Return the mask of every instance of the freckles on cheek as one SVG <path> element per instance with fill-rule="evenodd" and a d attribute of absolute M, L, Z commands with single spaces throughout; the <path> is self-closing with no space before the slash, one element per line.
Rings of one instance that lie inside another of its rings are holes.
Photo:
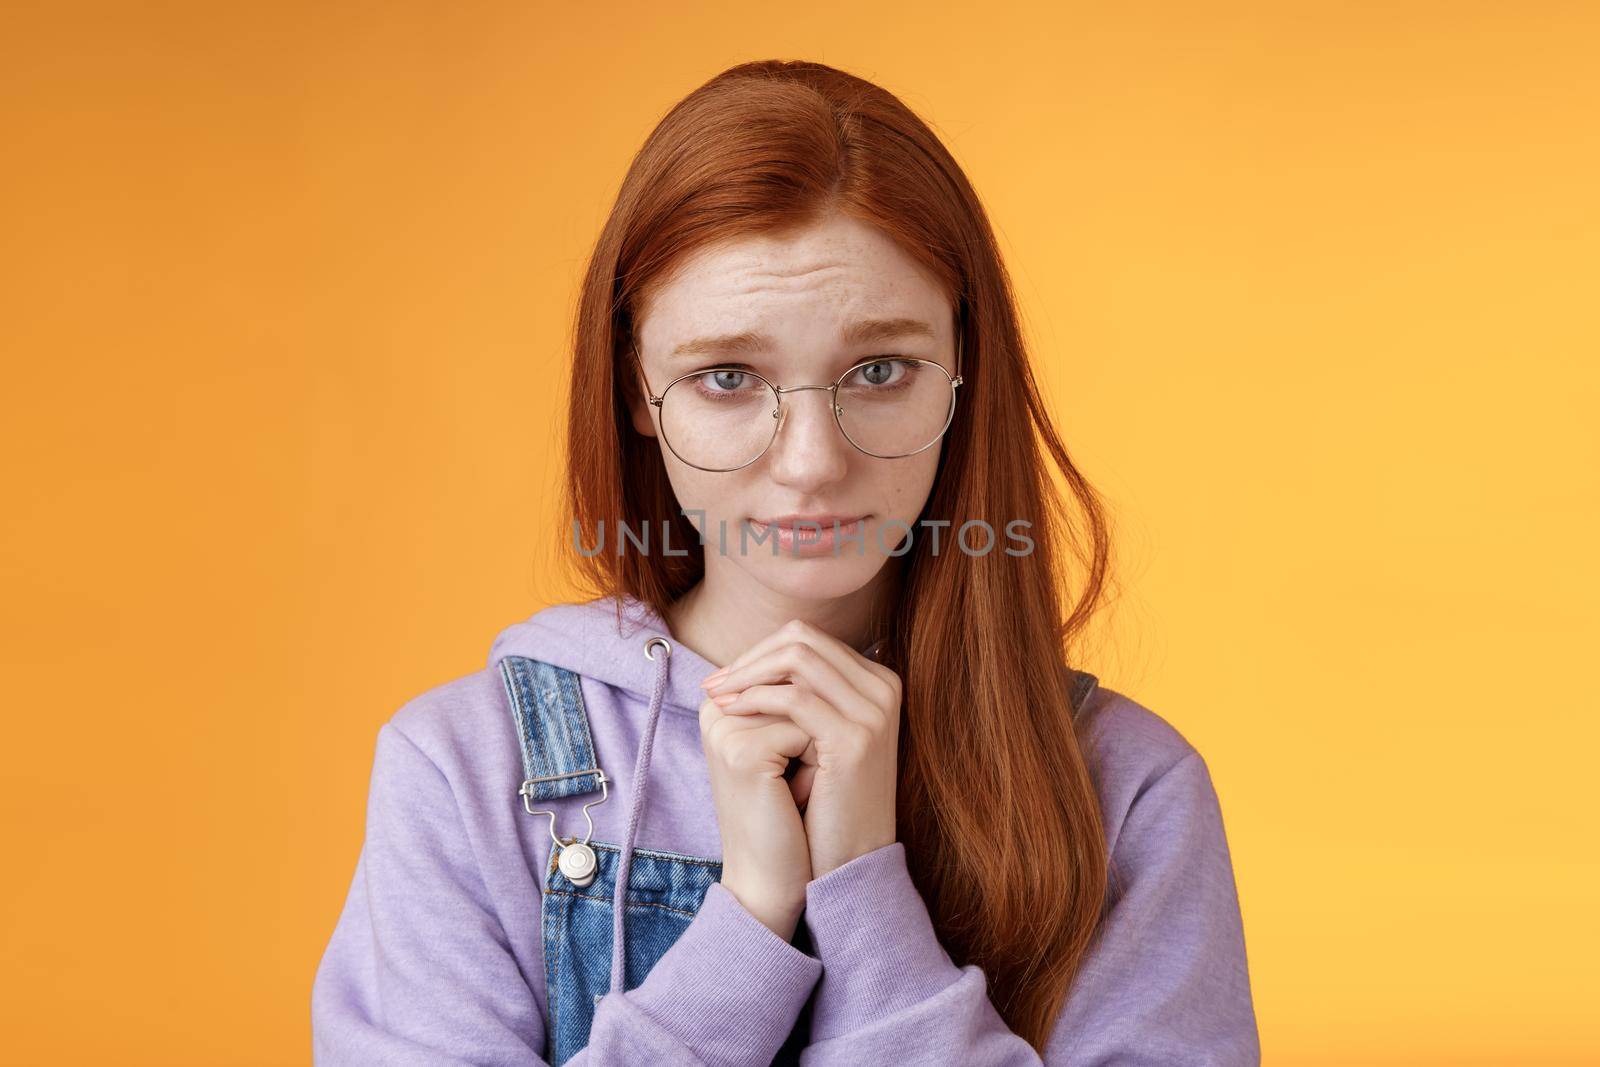
<path fill-rule="evenodd" d="M 878 490 L 878 499 L 883 502 L 882 518 L 898 517 L 908 521 L 920 513 L 931 490 L 937 465 L 922 462 L 913 466 L 908 462 L 907 466 L 880 480 Z"/>
<path fill-rule="evenodd" d="M 716 544 L 719 525 L 726 529 L 730 538 L 737 538 L 739 520 L 745 517 L 739 509 L 739 501 L 747 498 L 730 483 L 731 475 L 703 472 L 674 461 L 669 464 L 669 479 L 676 498 L 676 507 L 685 512 L 687 520 L 699 528 L 709 544 Z"/>
<path fill-rule="evenodd" d="M 863 507 L 870 508 L 875 517 L 869 525 L 869 551 L 889 552 L 898 547 L 910 530 L 914 530 L 932 484 L 934 469 L 905 460 L 887 466 L 882 476 L 876 479 L 870 494 L 861 501 Z"/>

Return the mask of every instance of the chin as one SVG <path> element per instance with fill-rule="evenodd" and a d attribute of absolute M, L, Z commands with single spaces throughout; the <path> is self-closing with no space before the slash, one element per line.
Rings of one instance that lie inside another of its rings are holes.
<path fill-rule="evenodd" d="M 844 555 L 838 557 L 826 556 L 792 558 L 781 554 L 778 558 L 762 557 L 756 565 L 748 568 L 756 580 L 774 592 L 796 600 L 831 600 L 851 595 L 869 584 L 880 572 L 886 561 L 883 557 Z"/>

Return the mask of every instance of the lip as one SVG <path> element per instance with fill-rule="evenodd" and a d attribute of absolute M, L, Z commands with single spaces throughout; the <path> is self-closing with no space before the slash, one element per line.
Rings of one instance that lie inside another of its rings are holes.
<path fill-rule="evenodd" d="M 769 528 L 774 529 L 774 542 L 783 553 L 801 556 L 812 556 L 833 553 L 835 543 L 843 537 L 859 537 L 859 530 L 852 532 L 851 528 L 865 523 L 871 514 L 850 516 L 834 514 L 818 515 L 802 515 L 790 514 L 765 520 L 753 518 L 749 519 L 759 534 Z"/>
<path fill-rule="evenodd" d="M 858 514 L 854 515 L 831 513 L 829 514 L 790 514 L 765 518 L 752 517 L 749 521 L 762 526 L 777 526 L 781 528 L 792 528 L 802 522 L 819 525 L 826 529 L 836 522 L 841 526 L 845 526 L 867 516 Z"/>

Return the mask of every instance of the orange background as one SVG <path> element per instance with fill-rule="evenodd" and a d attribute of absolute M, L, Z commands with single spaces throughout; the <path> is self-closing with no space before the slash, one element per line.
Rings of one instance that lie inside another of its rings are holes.
<path fill-rule="evenodd" d="M 1600 352 L 1600 7 L 1403 1 L 1391 4 L 1168 3 L 1125 5 L 730 4 L 10 4 L 0 25 L 4 144 L 3 651 L 6 725 L 0 1054 L 20 1063 L 290 1063 L 308 1060 L 310 982 L 354 872 L 376 729 L 410 696 L 481 667 L 497 630 L 566 595 L 550 563 L 569 533 L 557 499 L 566 345 L 579 270 L 630 157 L 666 107 L 727 65 L 757 57 L 817 58 L 882 82 L 936 126 L 987 201 L 1014 273 L 1041 371 L 1077 460 L 1113 502 L 1129 594 L 1107 620 L 1097 672 L 1183 730 L 1210 763 L 1231 837 L 1266 1061 L 1273 1064 L 1576 1063 L 1598 1057 L 1594 824 L 1597 609 L 1596 355 Z"/>

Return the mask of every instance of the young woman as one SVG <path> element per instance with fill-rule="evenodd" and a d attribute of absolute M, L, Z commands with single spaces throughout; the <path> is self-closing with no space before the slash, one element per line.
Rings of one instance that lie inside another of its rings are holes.
<path fill-rule="evenodd" d="M 978 197 L 936 136 L 889 92 L 819 63 L 760 62 L 734 67 L 695 91 L 665 117 L 634 161 L 588 267 L 577 324 L 569 428 L 569 486 L 576 559 L 595 596 L 545 609 L 498 634 L 484 669 L 414 698 L 378 731 L 364 848 L 312 995 L 318 1063 L 1248 1064 L 1260 1060 L 1239 907 L 1218 801 L 1201 754 L 1159 716 L 1067 662 L 1103 594 L 1110 555 L 1103 511 L 1054 431 L 1028 365 L 1005 272 Z M 1055 494 L 1047 459 L 1062 476 L 1071 504 Z"/>

